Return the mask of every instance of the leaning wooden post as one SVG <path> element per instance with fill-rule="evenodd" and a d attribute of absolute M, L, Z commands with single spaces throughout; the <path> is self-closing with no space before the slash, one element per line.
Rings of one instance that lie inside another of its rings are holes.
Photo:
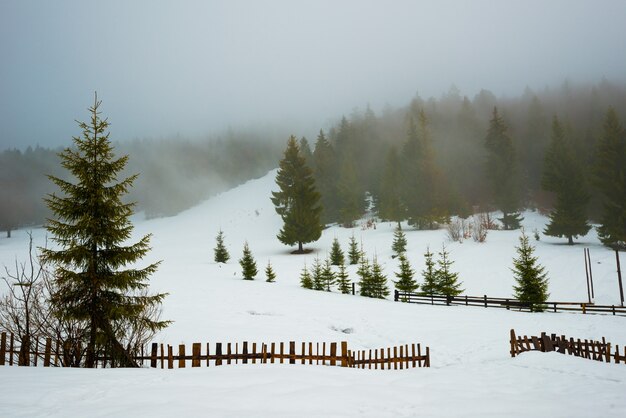
<path fill-rule="evenodd" d="M 590 303 L 592 302 L 590 286 L 589 275 L 589 269 L 587 257 L 587 248 L 584 248 L 584 257 L 585 265 L 586 281 L 588 296 L 588 302 Z"/>
<path fill-rule="evenodd" d="M 511 329 L 510 332 L 510 343 L 511 347 L 510 354 L 511 352 L 511 357 L 515 357 L 516 353 L 516 335 L 514 329 Z"/>
<path fill-rule="evenodd" d="M 589 275 L 590 279 L 591 291 L 592 300 L 596 299 L 595 298 L 594 290 L 593 277 L 591 265 L 590 252 L 590 251 L 587 247 L 587 253 L 589 269 Z"/>
<path fill-rule="evenodd" d="M 341 344 L 341 367 L 348 367 L 348 354 L 347 341 L 342 341 Z"/>
<path fill-rule="evenodd" d="M 617 272 L 619 285 L 620 294 L 621 306 L 624 306 L 624 292 L 622 282 L 619 253 L 618 250 L 615 250 L 617 268 Z"/>

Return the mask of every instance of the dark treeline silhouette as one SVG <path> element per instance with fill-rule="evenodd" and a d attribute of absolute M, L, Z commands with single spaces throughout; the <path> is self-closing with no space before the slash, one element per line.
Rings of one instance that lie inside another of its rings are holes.
<path fill-rule="evenodd" d="M 324 223 L 336 222 L 349 226 L 364 213 L 369 204 L 381 219 L 393 221 L 406 220 L 419 229 L 428 229 L 446 222 L 451 215 L 469 216 L 472 212 L 499 210 L 505 212 L 503 226 L 507 229 L 517 228 L 522 208 L 553 209 L 558 193 L 542 188 L 545 157 L 554 133 L 553 119 L 557 117 L 567 139 L 568 152 L 578 161 L 591 196 L 586 210 L 588 218 L 598 222 L 602 215 L 602 204 L 594 176 L 599 142 L 604 134 L 605 123 L 609 109 L 613 109 L 620 120 L 626 120 L 626 87 L 604 80 L 592 85 L 576 85 L 566 82 L 559 87 L 533 91 L 528 87 L 520 97 L 499 98 L 485 89 L 472 98 L 465 96 L 454 86 L 439 98 L 422 99 L 418 94 L 407 107 L 395 109 L 387 108 L 378 116 L 368 107 L 342 119 L 326 133 L 321 132 L 316 141 L 300 141 L 301 152 L 311 163 L 322 198 Z"/>
<path fill-rule="evenodd" d="M 196 204 L 214 194 L 253 178 L 261 176 L 274 167 L 281 153 L 282 144 L 277 141 L 269 141 L 256 135 L 229 133 L 226 137 L 204 141 L 195 141 L 176 139 L 150 140 L 135 140 L 115 144 L 115 153 L 121 155 L 131 155 L 122 175 L 140 174 L 126 200 L 137 202 L 136 211 L 145 211 L 147 217 L 171 216 Z M 10 231 L 24 226 L 41 225 L 50 214 L 43 200 L 46 195 L 58 191 L 47 175 L 66 179 L 69 174 L 61 167 L 58 153 L 62 150 L 39 147 L 29 147 L 24 151 L 12 149 L 0 152 L 0 188 L 2 195 L 0 202 L 0 229 L 10 235 Z"/>

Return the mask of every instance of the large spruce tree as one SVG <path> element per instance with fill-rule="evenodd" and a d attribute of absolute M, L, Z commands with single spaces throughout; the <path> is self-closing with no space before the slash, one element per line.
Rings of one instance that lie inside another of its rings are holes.
<path fill-rule="evenodd" d="M 495 205 L 503 214 L 501 220 L 505 230 L 518 229 L 522 219 L 519 212 L 520 206 L 519 188 L 515 150 L 513 143 L 507 132 L 507 127 L 495 106 L 494 108 L 487 135 L 485 139 L 485 144 L 488 154 L 486 168 L 487 177 L 492 186 L 492 198 Z"/>
<path fill-rule="evenodd" d="M 598 230 L 599 237 L 603 244 L 617 250 L 626 250 L 626 133 L 620 122 L 616 112 L 613 108 L 609 108 L 604 122 L 603 133 L 597 145 L 595 171 L 595 184 L 602 194 L 603 206 L 603 212 L 601 218 L 601 224 Z"/>
<path fill-rule="evenodd" d="M 336 161 L 335 151 L 322 130 L 320 130 L 313 152 L 313 160 L 314 164 L 313 171 L 315 182 L 321 196 L 320 200 L 322 208 L 321 219 L 322 223 L 326 224 L 339 221 L 339 213 L 338 202 L 336 198 L 337 190 L 337 184 Z"/>
<path fill-rule="evenodd" d="M 280 161 L 276 182 L 280 190 L 272 193 L 271 199 L 276 208 L 276 212 L 281 216 L 284 224 L 278 235 L 279 241 L 290 246 L 298 243 L 298 249 L 295 253 L 304 253 L 303 244 L 318 240 L 321 235 L 322 227 L 320 220 L 321 207 L 319 204 L 320 196 L 316 188 L 314 179 L 311 170 L 307 166 L 304 158 L 300 153 L 295 137 L 291 136 L 288 141 L 287 147 L 284 154 L 284 158 Z"/>
<path fill-rule="evenodd" d="M 73 138 L 74 146 L 60 153 L 62 165 L 74 177 L 75 182 L 52 176 L 48 177 L 61 189 L 62 195 L 52 194 L 45 200 L 56 218 L 48 219 L 46 227 L 59 247 L 41 249 L 44 261 L 54 266 L 54 290 L 51 301 L 54 313 L 62 319 L 84 322 L 87 332 L 85 366 L 90 368 L 96 365 L 97 357 L 105 352 L 118 364 L 125 367 L 136 367 L 135 363 L 119 341 L 120 330 L 126 330 L 139 322 L 153 331 L 164 328 L 169 322 L 156 320 L 150 312 L 162 302 L 165 294 L 147 294 L 149 276 L 157 270 L 158 262 L 143 268 L 134 267 L 150 250 L 149 244 L 150 234 L 133 244 L 128 243 L 133 229 L 130 218 L 133 213 L 133 203 L 123 203 L 122 198 L 132 186 L 137 174 L 119 181 L 117 176 L 125 167 L 129 156 L 116 157 L 107 132 L 108 120 L 100 117 L 100 103 L 95 95 L 94 106 L 89 108 L 90 122 L 78 122 L 83 135 Z"/>
<path fill-rule="evenodd" d="M 555 115 L 552 124 L 552 133 L 551 142 L 546 152 L 542 182 L 542 188 L 556 194 L 556 202 L 554 208 L 550 214 L 550 222 L 543 231 L 547 235 L 568 238 L 568 244 L 572 245 L 574 237 L 586 235 L 591 227 L 587 220 L 586 209 L 590 196 L 587 192 L 582 166 L 576 159 L 574 150 L 572 148 L 573 144 L 565 136 L 564 129 Z"/>

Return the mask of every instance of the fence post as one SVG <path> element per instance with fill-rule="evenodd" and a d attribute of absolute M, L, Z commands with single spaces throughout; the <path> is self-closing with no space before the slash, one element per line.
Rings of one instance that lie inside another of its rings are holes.
<path fill-rule="evenodd" d="M 5 365 L 6 345 L 6 341 L 7 337 L 6 332 L 2 332 L 0 336 L 0 365 Z"/>
<path fill-rule="evenodd" d="M 185 346 L 184 344 L 180 344 L 179 347 L 179 368 L 185 368 L 186 359 L 185 358 Z"/>
<path fill-rule="evenodd" d="M 193 343 L 192 348 L 192 367 L 200 367 L 200 365 L 201 359 L 200 361 L 201 353 L 201 343 Z M 155 359 L 155 363 L 156 365 L 156 361 Z"/>
<path fill-rule="evenodd" d="M 245 340 L 242 344 L 242 354 L 243 358 L 242 362 L 243 364 L 247 364 L 248 362 L 248 342 L 246 341 Z"/>
<path fill-rule="evenodd" d="M 515 357 L 516 353 L 516 335 L 514 329 L 511 329 L 510 332 L 510 339 L 511 349 L 510 354 L 511 352 L 511 357 Z"/>
<path fill-rule="evenodd" d="M 289 364 L 294 364 L 296 363 L 295 352 L 295 341 L 290 341 L 289 346 Z"/>
<path fill-rule="evenodd" d="M 341 344 L 341 367 L 348 367 L 348 354 L 347 341 L 342 341 Z"/>
<path fill-rule="evenodd" d="M 330 357 L 331 355 L 330 364 L 332 366 L 336 366 L 336 360 L 337 348 L 337 344 L 336 342 L 332 342 L 330 345 Z"/>
<path fill-rule="evenodd" d="M 487 302 L 487 295 L 484 295 L 484 307 L 486 308 L 488 307 Z"/>
<path fill-rule="evenodd" d="M 216 342 L 216 358 L 215 365 L 218 366 L 222 365 L 222 343 L 218 342 L 217 344 Z"/>
<path fill-rule="evenodd" d="M 506 299 L 505 306 L 507 310 L 510 310 L 509 301 L 509 299 Z"/>
<path fill-rule="evenodd" d="M 150 367 L 152 368 L 156 368 L 157 366 L 157 358 L 158 344 L 156 343 L 152 343 L 151 348 Z"/>
<path fill-rule="evenodd" d="M 398 302 L 399 300 L 399 292 L 396 288 L 394 291 L 394 302 Z"/>
<path fill-rule="evenodd" d="M 355 282 L 352 282 L 351 285 L 352 295 L 355 295 Z"/>

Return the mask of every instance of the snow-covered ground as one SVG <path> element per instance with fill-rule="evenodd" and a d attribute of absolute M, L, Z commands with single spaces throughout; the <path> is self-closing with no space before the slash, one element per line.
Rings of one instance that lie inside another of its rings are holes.
<path fill-rule="evenodd" d="M 318 255 L 323 261 L 335 236 L 346 251 L 349 237 L 354 234 L 370 257 L 376 254 L 390 280 L 398 262 L 390 258 L 394 224 L 380 223 L 373 229 L 329 227 L 318 242 L 308 245 L 314 252 L 307 255 L 294 255 L 275 238 L 282 224 L 269 199 L 276 172 L 271 172 L 263 178 L 249 182 L 174 217 L 150 220 L 136 219 L 135 236 L 151 233 L 153 249 L 145 261 L 164 260 L 159 270 L 151 279 L 151 289 L 170 293 L 164 304 L 164 318 L 176 321 L 155 340 L 171 344 L 205 342 L 347 341 L 352 349 L 378 348 L 417 342 L 430 346 L 432 367 L 394 371 L 364 370 L 302 365 L 242 365 L 180 370 L 86 370 L 0 367 L 0 417 L 27 416 L 83 417 L 88 416 L 299 416 L 363 416 L 376 417 L 417 416 L 513 416 L 544 415 L 568 417 L 626 416 L 626 366 L 601 363 L 557 354 L 527 353 L 512 359 L 509 354 L 509 330 L 514 327 L 518 334 L 538 335 L 542 331 L 583 338 L 605 338 L 615 344 L 626 344 L 626 317 L 546 313 L 534 314 L 476 307 L 412 305 L 299 288 L 299 275 L 305 263 L 310 266 Z M 408 254 L 415 271 L 423 269 L 423 254 L 428 246 L 435 252 L 445 243 L 467 294 L 510 297 L 514 280 L 510 271 L 520 231 L 490 231 L 486 243 L 449 243 L 445 230 L 415 231 L 407 227 Z M 571 248 L 560 240 L 542 236 L 539 242 L 531 237 L 535 228 L 541 231 L 547 219 L 528 211 L 523 222 L 541 262 L 549 271 L 551 300 L 583 302 L 587 300 L 583 247 L 590 247 L 597 304 L 619 304 L 614 254 L 600 245 L 593 231 Z M 27 231 L 16 231 L 13 239 L 0 238 L 0 264 L 11 266 L 15 259 L 23 260 L 27 251 Z M 238 260 L 247 239 L 260 271 L 256 281 L 242 281 Z M 225 266 L 213 263 L 214 238 L 221 227 L 232 259 Z M 276 284 L 266 283 L 263 270 L 269 259 L 278 275 Z M 43 244 L 46 232 L 40 229 L 32 230 L 36 244 Z M 356 266 L 350 266 L 351 279 L 356 280 Z"/>

